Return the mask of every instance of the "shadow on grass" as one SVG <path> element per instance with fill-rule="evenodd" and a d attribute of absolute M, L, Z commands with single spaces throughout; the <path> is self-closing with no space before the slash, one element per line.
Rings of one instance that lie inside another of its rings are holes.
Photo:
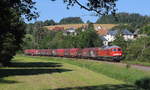
<path fill-rule="evenodd" d="M 131 85 L 122 84 L 120 85 L 113 85 L 109 84 L 106 84 L 97 86 L 92 86 L 78 87 L 64 88 L 53 89 L 56 90 L 137 90 L 135 86 Z M 51 90 L 50 88 L 49 90 Z"/>
<path fill-rule="evenodd" d="M 5 83 L 9 84 L 18 83 L 17 81 L 7 80 L 0 79 L 0 83 Z"/>
<path fill-rule="evenodd" d="M 46 63 L 42 62 L 26 62 L 28 63 L 22 62 L 14 62 L 16 63 L 12 63 L 9 67 L 5 68 L 1 68 L 0 71 L 0 83 L 9 83 L 7 84 L 14 83 L 18 83 L 15 81 L 4 80 L 3 78 L 11 76 L 15 76 L 30 75 L 35 75 L 44 74 L 59 73 L 71 71 L 73 70 L 67 69 L 59 68 L 62 67 L 62 64 L 58 63 L 44 62 Z M 56 68 L 59 67 L 58 69 Z"/>
<path fill-rule="evenodd" d="M 15 63 L 10 63 L 12 64 L 7 67 L 59 67 L 63 66 L 59 63 L 47 62 L 13 62 Z"/>

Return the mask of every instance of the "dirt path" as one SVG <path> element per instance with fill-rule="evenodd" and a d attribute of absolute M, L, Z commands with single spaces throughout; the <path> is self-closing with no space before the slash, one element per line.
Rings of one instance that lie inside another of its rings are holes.
<path fill-rule="evenodd" d="M 150 71 L 150 67 L 146 66 L 136 65 L 131 65 L 131 67 L 136 68 L 141 70 Z"/>

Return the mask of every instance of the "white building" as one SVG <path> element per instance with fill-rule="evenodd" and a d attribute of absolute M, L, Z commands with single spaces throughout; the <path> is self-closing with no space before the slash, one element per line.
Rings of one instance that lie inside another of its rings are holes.
<path fill-rule="evenodd" d="M 108 31 L 107 33 L 108 34 L 102 35 L 99 37 L 103 40 L 103 44 L 107 46 L 110 42 L 112 42 L 116 39 L 116 35 L 117 35 L 119 31 L 117 30 L 110 30 L 112 31 Z M 134 34 L 129 31 L 130 30 L 124 29 L 126 30 L 122 30 L 120 34 L 125 38 L 123 39 L 127 41 L 128 40 L 134 40 Z"/>
<path fill-rule="evenodd" d="M 122 31 L 122 35 L 124 38 L 124 40 L 128 41 L 129 40 L 133 40 L 134 38 L 134 34 L 128 30 L 126 29 Z"/>
<path fill-rule="evenodd" d="M 70 29 L 65 30 L 63 34 L 63 35 L 67 36 L 68 35 L 77 35 L 77 33 L 75 29 L 74 28 L 70 28 Z"/>

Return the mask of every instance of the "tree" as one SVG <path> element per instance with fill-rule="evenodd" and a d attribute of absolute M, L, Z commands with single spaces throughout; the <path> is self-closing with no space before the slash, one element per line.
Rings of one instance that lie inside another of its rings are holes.
<path fill-rule="evenodd" d="M 123 36 L 120 35 L 122 34 L 117 34 L 115 38 L 117 38 L 111 43 L 114 45 L 121 46 L 119 47 L 123 48 L 124 51 L 127 47 L 127 41 L 125 41 Z"/>
<path fill-rule="evenodd" d="M 143 16 L 139 14 L 135 13 L 130 13 L 132 14 L 126 13 L 117 13 L 115 16 L 115 18 L 113 14 L 103 16 L 99 18 L 96 22 L 96 23 L 103 24 L 120 24 L 113 28 L 114 29 L 127 29 L 131 31 L 132 32 L 133 32 L 138 29 L 139 29 L 144 26 L 148 24 L 149 24 L 150 20 L 150 17 L 148 16 Z"/>
<path fill-rule="evenodd" d="M 89 20 L 88 19 L 86 23 L 88 24 L 93 23 Z"/>
<path fill-rule="evenodd" d="M 143 37 L 139 38 L 131 43 L 128 47 L 127 54 L 127 58 L 125 59 L 129 60 L 133 60 L 146 61 L 150 62 L 149 59 L 150 61 L 150 37 Z"/>
<path fill-rule="evenodd" d="M 122 24 L 135 23 L 139 25 L 141 25 L 149 22 L 150 21 L 150 17 L 146 16 L 143 16 L 139 14 L 135 13 L 130 13 L 132 14 L 126 13 L 117 13 L 115 16 L 115 18 L 113 14 L 111 14 L 99 17 L 99 18 L 96 22 L 96 23 L 105 24 L 110 24 L 111 23 L 116 24 L 120 24 L 121 23 Z"/>
<path fill-rule="evenodd" d="M 34 41 L 35 37 L 34 39 L 33 35 L 29 34 L 26 34 L 23 40 L 22 48 L 25 49 L 32 49 L 35 47 L 34 44 L 35 46 Z"/>
<path fill-rule="evenodd" d="M 80 30 L 80 31 L 77 37 L 78 37 L 77 39 L 77 43 L 78 42 L 76 46 L 79 48 L 83 48 L 96 47 L 102 46 L 102 41 L 99 37 L 97 33 L 95 32 L 94 27 L 92 23 L 90 23 L 89 25 L 88 23 L 88 28 L 84 30 L 86 31 L 84 31 Z"/>
<path fill-rule="evenodd" d="M 4 65 L 8 65 L 8 64 L 11 59 L 16 53 L 16 51 L 20 49 L 21 47 L 22 39 L 25 33 L 24 31 L 25 29 L 23 20 L 22 16 L 24 15 L 25 18 L 29 20 L 33 19 L 31 18 L 36 18 L 37 15 L 38 14 L 31 9 L 34 9 L 33 5 L 36 3 L 29 0 L 1 0 L 0 3 L 0 13 L 1 11 L 0 18 L 0 28 L 1 26 L 0 33 L 0 39 L 1 37 L 0 44 L 0 64 Z"/>
<path fill-rule="evenodd" d="M 62 24 L 79 24 L 83 23 L 82 19 L 79 17 L 69 17 L 61 19 L 59 23 Z"/>
<path fill-rule="evenodd" d="M 56 25 L 56 22 L 53 20 L 46 20 L 44 23 L 45 26 Z"/>

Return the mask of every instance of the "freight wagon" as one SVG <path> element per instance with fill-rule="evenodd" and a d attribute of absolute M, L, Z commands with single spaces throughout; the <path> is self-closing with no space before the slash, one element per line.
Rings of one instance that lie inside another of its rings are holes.
<path fill-rule="evenodd" d="M 117 46 L 105 46 L 103 47 L 88 48 L 84 48 L 82 49 L 78 48 L 62 49 L 30 49 L 24 50 L 24 52 L 26 55 L 39 56 L 51 56 L 66 57 L 82 58 L 91 58 L 100 60 L 103 59 L 115 61 L 120 61 L 122 58 L 122 51 L 121 47 Z"/>

